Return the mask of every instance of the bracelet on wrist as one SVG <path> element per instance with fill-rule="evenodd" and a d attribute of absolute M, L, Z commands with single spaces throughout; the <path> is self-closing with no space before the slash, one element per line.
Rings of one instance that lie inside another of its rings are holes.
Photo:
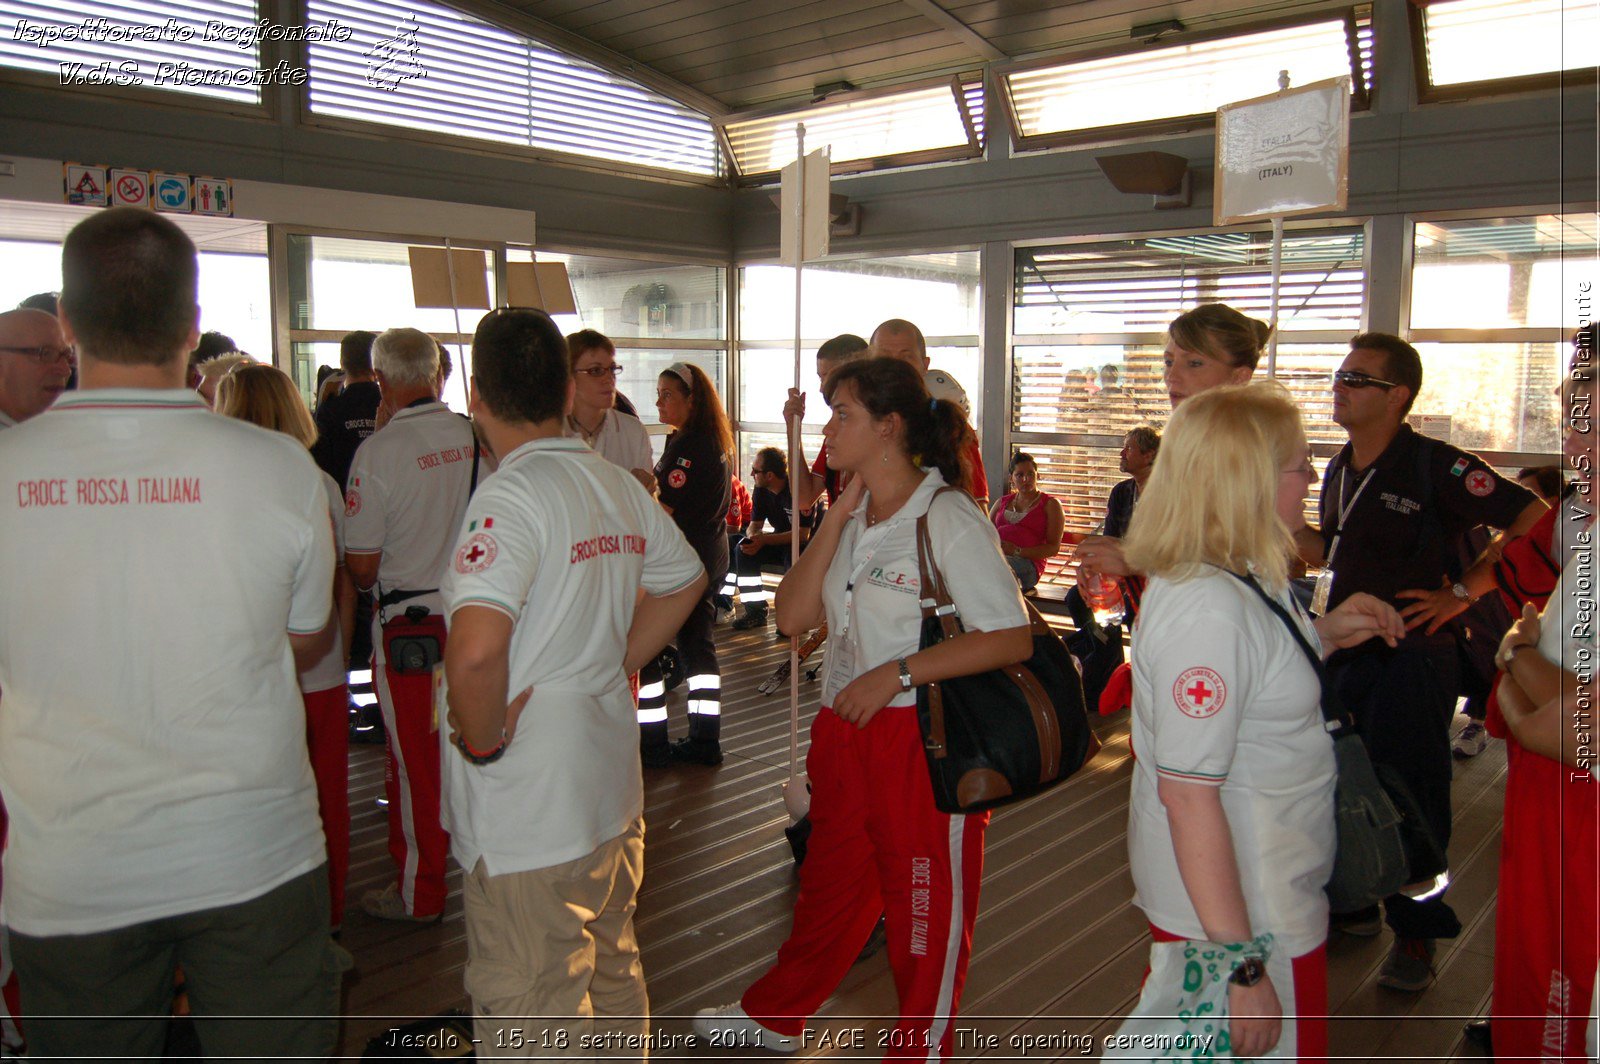
<path fill-rule="evenodd" d="M 454 744 L 468 762 L 479 766 L 490 764 L 498 760 L 505 751 L 509 740 L 503 729 L 499 740 L 495 746 L 488 751 L 482 752 L 475 750 L 467 741 L 464 734 L 458 732 L 454 738 Z"/>

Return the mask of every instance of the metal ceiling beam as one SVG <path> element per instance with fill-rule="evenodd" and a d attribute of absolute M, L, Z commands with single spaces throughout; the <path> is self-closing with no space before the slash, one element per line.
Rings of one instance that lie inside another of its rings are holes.
<path fill-rule="evenodd" d="M 488 0 L 444 0 L 453 7 L 592 63 L 608 71 L 656 91 L 714 119 L 726 116 L 732 109 L 724 102 L 645 64 L 538 17 L 525 13 L 511 4 Z"/>
<path fill-rule="evenodd" d="M 954 35 L 964 43 L 972 47 L 987 60 L 993 62 L 1003 62 L 1010 57 L 932 0 L 902 0 L 905 4 Z"/>

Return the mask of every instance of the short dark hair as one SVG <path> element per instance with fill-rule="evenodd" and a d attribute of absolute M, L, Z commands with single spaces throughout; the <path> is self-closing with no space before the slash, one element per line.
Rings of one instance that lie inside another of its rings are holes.
<path fill-rule="evenodd" d="M 1520 469 L 1516 476 L 1517 481 L 1528 479 L 1534 480 L 1539 495 L 1546 500 L 1553 500 L 1560 496 L 1564 487 L 1564 472 L 1559 466 L 1548 465 Z"/>
<path fill-rule="evenodd" d="M 480 400 L 498 417 L 508 421 L 536 424 L 562 415 L 571 375 L 566 339 L 549 315 L 541 310 L 526 308 L 504 308 L 487 313 L 479 322 L 472 341 L 473 380 Z"/>
<path fill-rule="evenodd" d="M 1380 351 L 1385 357 L 1385 379 L 1408 388 L 1409 396 L 1401 413 L 1402 417 L 1409 412 L 1422 387 L 1423 373 L 1420 355 L 1412 345 L 1398 336 L 1379 332 L 1370 332 L 1357 335 L 1350 341 L 1351 350 L 1366 349 Z"/>
<path fill-rule="evenodd" d="M 1142 453 L 1150 454 L 1158 453 L 1161 440 L 1160 433 L 1153 425 L 1143 424 L 1130 429 L 1123 438 L 1134 443 Z"/>
<path fill-rule="evenodd" d="M 839 363 L 864 355 L 870 346 L 866 340 L 854 334 L 840 334 L 824 342 L 816 352 L 816 359 Z"/>
<path fill-rule="evenodd" d="M 784 453 L 776 447 L 767 447 L 759 449 L 754 458 L 763 464 L 764 472 L 777 476 L 786 480 L 788 479 L 787 464 Z"/>
<path fill-rule="evenodd" d="M 28 309 L 39 310 L 58 317 L 59 292 L 49 291 L 28 296 L 19 303 L 17 309 Z"/>
<path fill-rule="evenodd" d="M 196 364 L 206 361 L 219 355 L 235 352 L 239 350 L 235 340 L 218 331 L 212 330 L 201 333 L 196 346 L 189 356 L 189 361 Z"/>
<path fill-rule="evenodd" d="M 1037 467 L 1037 462 L 1033 455 L 1027 452 L 1019 450 L 1014 453 L 1011 458 L 1008 467 L 1008 473 L 1014 473 L 1018 465 L 1024 462 Z"/>
<path fill-rule="evenodd" d="M 616 352 L 615 344 L 605 334 L 593 329 L 582 329 L 566 336 L 566 341 L 570 362 L 575 365 L 576 361 L 585 353 L 592 350 L 601 350 L 614 357 Z"/>
<path fill-rule="evenodd" d="M 340 368 L 347 373 L 369 373 L 373 372 L 372 357 L 372 346 L 377 336 L 375 332 L 360 330 L 345 334 L 340 343 Z"/>
<path fill-rule="evenodd" d="M 196 248 L 188 236 L 167 218 L 140 208 L 116 207 L 94 213 L 68 233 L 62 252 L 63 291 L 59 303 L 85 353 L 92 358 L 128 365 L 162 365 L 186 353 L 198 316 L 198 266 Z"/>

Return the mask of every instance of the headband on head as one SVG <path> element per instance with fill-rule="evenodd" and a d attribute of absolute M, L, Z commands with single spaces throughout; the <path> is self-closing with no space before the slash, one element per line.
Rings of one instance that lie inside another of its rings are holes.
<path fill-rule="evenodd" d="M 663 372 L 672 374 L 682 381 L 689 392 L 693 392 L 693 378 L 689 366 L 682 362 L 675 362 L 667 367 Z"/>

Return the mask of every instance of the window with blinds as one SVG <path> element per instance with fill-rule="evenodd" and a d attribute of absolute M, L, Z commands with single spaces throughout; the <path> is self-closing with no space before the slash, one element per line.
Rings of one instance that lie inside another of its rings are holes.
<path fill-rule="evenodd" d="M 84 0 L 71 6 L 27 0 L 0 0 L 0 21 L 10 32 L 0 36 L 0 66 L 46 76 L 53 84 L 69 87 L 104 86 L 174 91 L 250 105 L 260 105 L 264 72 L 259 70 L 258 14 L 254 0 L 212 0 L 202 7 L 141 0 Z"/>
<path fill-rule="evenodd" d="M 1245 33 L 1195 35 L 1176 45 L 1138 47 L 1136 51 L 1028 65 L 1006 73 L 1002 80 L 1020 149 L 1041 148 L 1104 138 L 1113 129 L 1120 133 L 1173 131 L 1210 125 L 1218 106 L 1267 95 L 1276 90 L 1280 70 L 1290 69 L 1298 86 L 1348 74 L 1352 79 L 1353 108 L 1366 108 L 1372 86 L 1373 54 L 1370 4 L 1312 22 Z"/>
<path fill-rule="evenodd" d="M 1561 72 L 1593 79 L 1596 66 L 1600 66 L 1600 9 L 1590 0 L 1415 0 L 1411 6 L 1414 40 L 1420 53 L 1417 72 L 1424 99 L 1447 98 L 1555 84 Z"/>
<path fill-rule="evenodd" d="M 887 92 L 852 94 L 849 98 L 826 101 L 805 108 L 730 117 L 721 126 L 737 172 L 744 177 L 774 174 L 795 158 L 795 125 L 805 123 L 807 152 L 828 144 L 835 173 L 977 156 L 982 152 L 984 90 L 981 76 L 964 82 L 958 78 Z"/>
<path fill-rule="evenodd" d="M 315 114 L 516 145 L 574 156 L 709 176 L 719 173 L 719 152 L 710 120 L 685 105 L 532 40 L 435 4 L 340 0 L 308 0 L 312 20 L 336 19 L 353 31 L 347 40 L 310 44 L 309 109 Z"/>
<path fill-rule="evenodd" d="M 1271 280 L 1271 233 L 1263 231 L 1212 232 L 1018 248 L 1014 262 L 1011 445 L 1036 456 L 1042 489 L 1058 497 L 1064 509 L 1069 540 L 1095 530 L 1103 519 L 1109 489 L 1125 475 L 1117 467 L 1123 435 L 1139 423 L 1163 428 L 1171 410 L 1163 379 L 1163 334 L 1171 319 L 1201 303 L 1223 302 L 1264 321 L 1269 315 Z M 1279 289 L 1279 336 L 1276 375 L 1300 403 L 1309 438 L 1323 459 L 1344 441 L 1344 432 L 1331 422 L 1331 374 L 1348 351 L 1348 338 L 1361 331 L 1366 300 L 1366 248 L 1364 228 L 1294 229 L 1285 234 Z M 1046 580 L 1057 579 L 1059 560 L 1047 569 Z M 1256 378 L 1268 373 L 1264 359 Z"/>

